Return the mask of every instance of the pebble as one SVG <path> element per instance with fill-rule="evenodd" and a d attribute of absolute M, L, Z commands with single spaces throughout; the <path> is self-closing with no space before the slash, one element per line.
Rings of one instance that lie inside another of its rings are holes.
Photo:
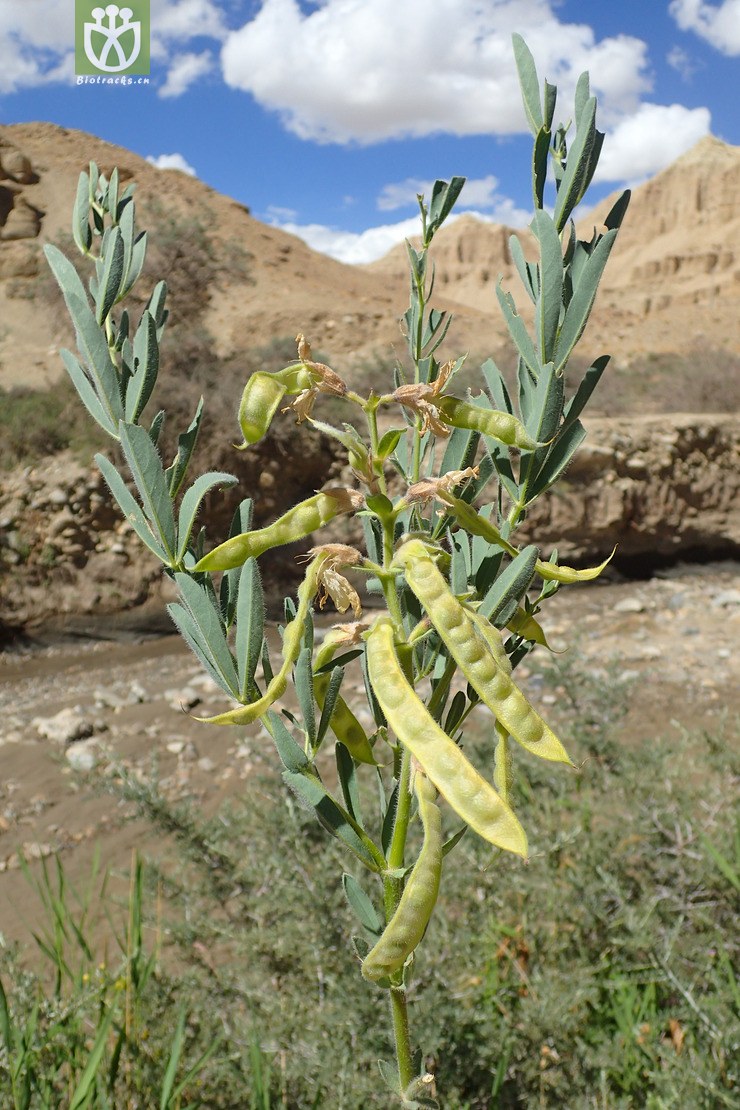
<path fill-rule="evenodd" d="M 65 755 L 68 762 L 73 769 L 79 772 L 89 772 L 93 770 L 99 759 L 100 751 L 96 741 L 92 740 L 84 740 L 77 743 L 73 744 L 66 750 Z"/>
<path fill-rule="evenodd" d="M 59 711 L 56 715 L 47 718 L 37 717 L 32 722 L 39 735 L 56 743 L 65 745 L 91 736 L 94 730 L 93 722 L 86 717 L 79 705 Z"/>
<path fill-rule="evenodd" d="M 614 612 L 623 614 L 632 613 L 641 613 L 645 611 L 646 607 L 645 603 L 640 599 L 636 597 L 627 597 L 617 602 L 614 606 Z"/>
<path fill-rule="evenodd" d="M 169 706 L 174 709 L 188 709 L 192 708 L 200 703 L 202 699 L 201 694 L 190 685 L 181 689 L 171 689 L 164 692 L 162 696 Z"/>
<path fill-rule="evenodd" d="M 712 600 L 712 605 L 717 607 L 726 608 L 740 605 L 740 590 L 736 589 L 731 589 L 718 593 Z"/>

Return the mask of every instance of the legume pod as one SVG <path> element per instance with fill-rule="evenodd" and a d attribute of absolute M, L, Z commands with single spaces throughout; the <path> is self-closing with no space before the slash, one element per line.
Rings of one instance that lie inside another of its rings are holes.
<path fill-rule="evenodd" d="M 300 653 L 306 617 L 312 600 L 317 590 L 319 574 L 322 560 L 318 557 L 309 564 L 304 580 L 298 591 L 298 604 L 295 616 L 285 628 L 282 651 L 282 665 L 269 683 L 265 694 L 256 701 L 211 717 L 195 718 L 201 722 L 218 725 L 243 725 L 252 722 L 265 715 L 275 701 L 283 695 L 286 689 L 290 672 Z"/>
<path fill-rule="evenodd" d="M 480 775 L 460 749 L 433 718 L 404 675 L 395 650 L 393 625 L 387 617 L 381 617 L 375 621 L 367 636 L 367 663 L 372 688 L 391 728 L 400 742 L 408 748 L 423 770 L 459 816 L 476 832 L 491 844 L 523 856 L 527 854 L 527 838 L 518 818 L 488 782 Z"/>
<path fill-rule="evenodd" d="M 409 876 L 397 907 L 380 938 L 364 959 L 361 970 L 364 977 L 373 982 L 388 978 L 401 968 L 422 939 L 437 900 L 440 884 L 443 854 L 443 843 L 441 814 L 436 802 L 436 792 L 430 780 L 417 770 L 414 784 L 423 830 L 422 848 Z"/>
<path fill-rule="evenodd" d="M 272 548 L 303 539 L 342 513 L 360 507 L 361 501 L 356 491 L 339 487 L 322 491 L 294 506 L 274 522 L 266 527 L 234 536 L 205 555 L 193 568 L 193 573 L 228 570 L 243 565 L 249 557 L 257 557 Z"/>
<path fill-rule="evenodd" d="M 394 557 L 394 562 L 404 568 L 407 583 L 422 604 L 443 642 L 466 678 L 484 703 L 512 737 L 522 746 L 534 754 L 549 760 L 572 763 L 560 740 L 532 707 L 514 682 L 500 656 L 500 634 L 490 624 L 482 636 L 478 630 L 485 618 L 476 615 L 473 620 L 461 603 L 452 593 L 447 582 L 421 540 L 411 539 L 401 546 Z"/>

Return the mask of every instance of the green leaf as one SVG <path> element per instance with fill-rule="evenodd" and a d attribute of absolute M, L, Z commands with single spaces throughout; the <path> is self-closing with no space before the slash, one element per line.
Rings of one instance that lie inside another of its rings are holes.
<path fill-rule="evenodd" d="M 533 544 L 522 550 L 497 579 L 484 599 L 479 612 L 498 627 L 504 627 L 515 613 L 535 574 L 535 568 L 539 555 L 538 550 Z"/>
<path fill-rule="evenodd" d="M 577 122 L 577 131 L 575 140 L 568 152 L 565 172 L 559 186 L 555 205 L 554 220 L 558 232 L 563 230 L 573 210 L 582 197 L 588 183 L 589 171 L 592 175 L 591 158 L 596 142 L 595 118 L 597 103 L 595 97 L 589 97 L 583 107 Z"/>
<path fill-rule="evenodd" d="M 295 774 L 300 774 L 311 767 L 311 762 L 304 751 L 288 730 L 281 716 L 271 709 L 267 713 L 268 727 L 282 763 L 288 772 Z"/>
<path fill-rule="evenodd" d="M 200 584 L 188 574 L 177 572 L 174 577 L 182 599 L 197 628 L 200 639 L 221 677 L 221 685 L 225 685 L 235 699 L 239 699 L 239 684 L 234 660 L 227 643 L 220 613 L 207 587 Z"/>
<path fill-rule="evenodd" d="M 586 263 L 567 309 L 555 348 L 554 359 L 557 372 L 562 370 L 584 331 L 594 303 L 599 283 L 617 235 L 617 229 L 612 229 L 602 236 Z"/>
<path fill-rule="evenodd" d="M 146 307 L 153 317 L 157 325 L 158 333 L 158 338 L 161 342 L 161 333 L 168 317 L 168 313 L 165 307 L 167 288 L 166 282 L 161 281 L 156 284 Z"/>
<path fill-rule="evenodd" d="M 184 480 L 187 470 L 199 433 L 203 412 L 203 397 L 200 397 L 195 414 L 187 430 L 178 436 L 178 445 L 175 459 L 165 472 L 165 476 L 168 483 L 170 499 L 174 500 Z"/>
<path fill-rule="evenodd" d="M 600 379 L 610 360 L 610 355 L 598 357 L 585 373 L 574 395 L 565 406 L 563 428 L 572 423 L 579 417 Z"/>
<path fill-rule="evenodd" d="M 151 529 L 139 505 L 128 489 L 119 473 L 110 461 L 101 454 L 95 454 L 95 460 L 112 494 L 128 522 L 148 549 L 154 553 L 163 563 L 168 563 L 168 557 L 163 547 L 152 533 Z"/>
<path fill-rule="evenodd" d="M 327 733 L 336 705 L 344 675 L 344 669 L 338 662 L 330 661 L 325 667 L 332 668 L 329 680 L 326 686 L 316 738 L 316 749 L 320 747 Z M 314 679 L 321 678 L 321 674 L 315 673 Z"/>
<path fill-rule="evenodd" d="M 587 432 L 579 420 L 575 420 L 567 425 L 563 425 L 555 443 L 550 450 L 535 477 L 528 485 L 527 494 L 527 502 L 532 502 L 559 479 L 569 464 L 578 448 L 585 438 Z"/>
<path fill-rule="evenodd" d="M 550 130 L 543 127 L 537 134 L 533 147 L 532 162 L 532 182 L 533 198 L 536 209 L 542 210 L 544 203 L 544 198 L 550 155 L 550 144 L 551 134 Z"/>
<path fill-rule="evenodd" d="M 559 235 L 551 218 L 545 211 L 536 211 L 531 226 L 540 246 L 540 286 L 537 304 L 537 325 L 540 362 L 544 365 L 552 359 L 563 303 L 563 262 Z"/>
<path fill-rule="evenodd" d="M 114 1016 L 114 1011 L 111 1007 L 99 1025 L 97 1035 L 89 1056 L 87 1064 L 70 1100 L 69 1110 L 81 1110 L 88 1105 L 94 1091 L 95 1079 L 103 1058 L 110 1029 Z"/>
<path fill-rule="evenodd" d="M 169 1110 L 177 1070 L 184 1040 L 185 1025 L 187 1012 L 186 1007 L 182 1006 L 179 1013 L 172 1041 L 166 1070 L 163 1079 L 160 1098 L 160 1110 Z"/>
<path fill-rule="evenodd" d="M 60 349 L 60 355 L 80 398 L 90 414 L 104 431 L 118 439 L 118 426 L 111 421 L 92 384 L 86 372 L 71 352 L 65 349 Z"/>
<path fill-rule="evenodd" d="M 350 814 L 359 826 L 363 825 L 359 789 L 354 761 L 347 747 L 342 743 L 338 741 L 335 747 L 335 756 L 338 777 L 345 803 Z"/>
<path fill-rule="evenodd" d="M 564 386 L 563 374 L 559 375 L 555 372 L 554 364 L 550 362 L 542 368 L 541 375 L 529 397 L 529 410 L 526 423 L 527 430 L 532 439 L 541 444 L 549 443 L 555 436 L 563 410 Z M 538 457 L 547 452 L 547 447 L 536 453 Z"/>
<path fill-rule="evenodd" d="M 259 568 L 256 560 L 250 557 L 238 571 L 239 579 L 236 613 L 236 632 L 235 647 L 237 662 L 239 686 L 243 701 L 249 697 L 257 666 L 261 656 L 264 633 L 265 612 L 264 597 Z"/>
<path fill-rule="evenodd" d="M 294 678 L 295 691 L 301 711 L 308 741 L 312 751 L 316 746 L 316 728 L 312 657 L 312 648 L 306 644 L 301 650 L 295 665 Z"/>
<path fill-rule="evenodd" d="M 512 234 L 509 239 L 509 247 L 511 255 L 525 289 L 532 302 L 536 303 L 539 287 L 539 276 L 536 264 L 529 263 L 525 258 L 522 246 L 518 236 Z"/>
<path fill-rule="evenodd" d="M 496 288 L 496 294 L 508 329 L 512 339 L 520 355 L 536 379 L 539 374 L 540 368 L 540 362 L 531 338 L 522 320 L 517 311 L 515 302 L 511 294 L 503 291 L 500 282 Z"/>
<path fill-rule="evenodd" d="M 357 825 L 348 812 L 336 802 L 316 776 L 308 773 L 296 773 L 286 769 L 282 774 L 287 785 L 314 810 L 319 821 L 329 833 L 345 844 L 362 863 L 374 872 L 380 871 L 386 864 L 379 851 Z"/>
<path fill-rule="evenodd" d="M 383 924 L 372 902 L 359 883 L 352 875 L 344 873 L 342 877 L 342 883 L 345 896 L 350 907 L 353 911 L 371 943 L 375 942 L 383 932 Z"/>
<path fill-rule="evenodd" d="M 131 423 L 136 423 L 150 397 L 157 380 L 159 368 L 159 347 L 156 330 L 156 324 L 151 313 L 145 310 L 134 337 L 133 346 L 134 370 L 126 386 L 125 405 L 125 419 Z"/>
<path fill-rule="evenodd" d="M 177 562 L 181 563 L 187 549 L 196 516 L 202 501 L 209 491 L 218 486 L 233 486 L 239 481 L 235 476 L 221 472 L 209 472 L 199 476 L 183 496 L 180 506 L 178 520 L 178 537 Z"/>
<path fill-rule="evenodd" d="M 173 507 L 160 457 L 147 431 L 139 426 L 121 421 L 119 428 L 121 446 L 142 500 L 143 508 L 152 527 L 167 554 L 170 565 L 177 563 L 175 554 L 177 546 Z"/>
<path fill-rule="evenodd" d="M 92 233 L 89 222 L 90 199 L 89 195 L 90 181 L 87 173 L 82 172 L 79 177 L 73 213 L 72 226 L 72 232 L 74 240 L 81 253 L 85 254 L 89 253 L 92 242 Z"/>
<path fill-rule="evenodd" d="M 429 216 L 428 231 L 434 234 L 444 222 L 451 211 L 463 188 L 466 178 L 453 175 L 449 183 L 442 180 L 435 181 L 432 191 L 432 195 L 429 210 Z"/>
<path fill-rule="evenodd" d="M 513 47 L 520 85 L 526 115 L 532 133 L 536 136 L 544 124 L 540 99 L 539 81 L 533 56 L 522 36 L 515 32 L 512 36 Z"/>
<path fill-rule="evenodd" d="M 120 291 L 124 275 L 124 248 L 122 236 L 119 227 L 110 228 L 110 234 L 104 244 L 104 252 L 99 262 L 100 271 L 98 279 L 98 294 L 96 300 L 96 320 L 99 327 L 103 325 L 114 305 Z"/>
<path fill-rule="evenodd" d="M 631 197 L 631 190 L 625 190 L 613 205 L 604 222 L 606 230 L 619 229 L 629 204 Z"/>
<path fill-rule="evenodd" d="M 76 331 L 77 343 L 102 406 L 110 422 L 114 427 L 123 416 L 123 410 L 118 373 L 112 361 L 105 337 L 98 326 L 91 310 L 85 290 L 73 266 L 57 248 L 47 243 L 43 249 L 49 265 L 60 288 Z"/>

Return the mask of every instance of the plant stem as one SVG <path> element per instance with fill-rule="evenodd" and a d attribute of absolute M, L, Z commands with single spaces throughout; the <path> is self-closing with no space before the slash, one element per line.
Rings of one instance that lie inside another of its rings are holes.
<path fill-rule="evenodd" d="M 390 997 L 398 1068 L 401 1090 L 405 1091 L 413 1079 L 413 1067 L 409 1031 L 406 993 L 404 987 L 390 987 Z"/>

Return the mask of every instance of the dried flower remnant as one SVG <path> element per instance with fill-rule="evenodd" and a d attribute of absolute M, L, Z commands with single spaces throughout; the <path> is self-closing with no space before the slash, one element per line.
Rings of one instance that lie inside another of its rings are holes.
<path fill-rule="evenodd" d="M 392 395 L 393 400 L 421 416 L 421 435 L 431 431 L 437 436 L 444 438 L 450 435 L 450 429 L 441 421 L 435 402 L 442 393 L 456 364 L 455 360 L 451 360 L 440 367 L 438 375 L 431 383 L 406 384 L 399 386 Z"/>

